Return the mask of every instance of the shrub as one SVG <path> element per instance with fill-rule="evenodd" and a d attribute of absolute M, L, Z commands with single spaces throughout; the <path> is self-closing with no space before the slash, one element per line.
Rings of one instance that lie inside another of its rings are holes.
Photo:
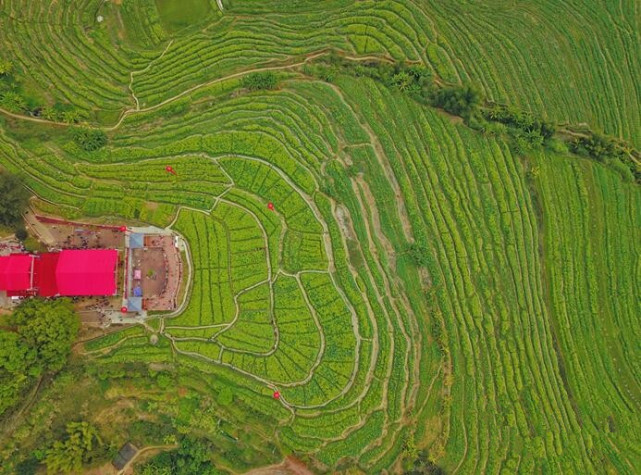
<path fill-rule="evenodd" d="M 80 128 L 73 131 L 73 139 L 76 144 L 84 150 L 89 152 L 98 150 L 107 144 L 107 137 L 104 131 L 98 129 Z"/>
<path fill-rule="evenodd" d="M 15 233 L 16 238 L 20 241 L 24 241 L 27 239 L 28 235 L 28 234 L 25 228 L 23 227 L 21 227 L 17 229 Z"/>
<path fill-rule="evenodd" d="M 275 74 L 270 71 L 265 72 L 261 72 L 253 73 L 243 77 L 242 82 L 243 87 L 253 91 L 256 90 L 271 90 L 275 88 L 277 84 L 277 78 Z"/>
<path fill-rule="evenodd" d="M 432 104 L 437 107 L 441 108 L 450 113 L 465 118 L 469 118 L 477 112 L 481 101 L 481 94 L 477 89 L 469 85 L 465 86 L 458 86 L 448 87 L 436 90 L 432 95 Z"/>

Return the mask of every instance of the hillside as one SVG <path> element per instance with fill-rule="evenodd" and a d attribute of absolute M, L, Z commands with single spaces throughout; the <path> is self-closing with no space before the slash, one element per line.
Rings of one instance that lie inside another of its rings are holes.
<path fill-rule="evenodd" d="M 378 80 L 372 72 L 397 65 L 419 72 L 430 91 L 457 85 L 475 85 L 485 105 L 500 103 L 564 129 L 598 131 L 621 140 L 631 157 L 641 144 L 641 15 L 638 2 L 548 1 L 317 1 L 190 0 L 191 8 L 176 9 L 172 1 L 21 1 L 0 4 L 0 58 L 13 65 L 0 79 L 0 166 L 23 174 L 38 210 L 71 218 L 109 218 L 173 228 L 188 240 L 191 278 L 185 310 L 87 343 L 77 353 L 68 375 L 42 390 L 15 430 L 2 433 L 0 454 L 9 470 L 21 459 L 12 449 L 30 452 L 73 417 L 65 397 L 86 397 L 86 415 L 114 445 L 133 438 L 141 445 L 172 445 L 175 434 L 197 433 L 221 449 L 212 458 L 218 468 L 234 474 L 294 455 L 319 472 L 356 467 L 366 473 L 403 473 L 425 449 L 432 470 L 439 466 L 447 473 L 634 473 L 641 464 L 641 353 L 639 348 L 641 305 L 641 188 L 618 158 L 592 159 L 574 154 L 563 138 L 524 148 L 508 127 L 481 125 L 420 100 L 412 86 Z M 74 137 L 80 127 L 103 130 L 107 145 L 85 151 Z M 150 333 L 160 336 L 158 345 L 149 344 Z M 52 406 L 51 424 L 41 424 Z"/>

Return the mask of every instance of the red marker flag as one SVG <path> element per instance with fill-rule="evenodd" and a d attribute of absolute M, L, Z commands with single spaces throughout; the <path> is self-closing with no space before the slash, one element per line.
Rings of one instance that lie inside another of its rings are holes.
<path fill-rule="evenodd" d="M 126 232 L 127 231 L 127 227 L 125 226 L 120 226 L 119 230 L 122 232 Z"/>
<path fill-rule="evenodd" d="M 168 173 L 170 173 L 174 175 L 176 175 L 176 173 L 172 166 L 166 166 L 165 169 Z"/>
<path fill-rule="evenodd" d="M 268 209 L 272 211 L 274 211 L 274 204 L 271 202 L 269 202 L 268 205 Z"/>
<path fill-rule="evenodd" d="M 124 306 L 122 307 L 121 308 L 121 313 L 125 314 L 128 313 L 128 308 Z"/>
<path fill-rule="evenodd" d="M 279 391 L 275 391 L 273 394 L 274 399 L 279 399 L 280 397 L 280 393 Z"/>

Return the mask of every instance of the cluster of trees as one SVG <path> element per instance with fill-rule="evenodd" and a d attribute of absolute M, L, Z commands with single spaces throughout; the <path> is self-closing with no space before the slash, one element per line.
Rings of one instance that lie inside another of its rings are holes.
<path fill-rule="evenodd" d="M 571 143 L 571 150 L 580 155 L 589 156 L 600 161 L 606 161 L 611 159 L 622 158 L 625 154 L 624 149 L 615 138 L 606 136 L 598 133 L 589 133 L 587 135 L 575 138 Z"/>
<path fill-rule="evenodd" d="M 477 114 L 482 101 L 482 97 L 479 91 L 471 85 L 465 85 L 461 86 L 455 86 L 436 89 L 431 96 L 431 104 L 448 112 L 448 113 L 456 115 L 468 120 Z"/>
<path fill-rule="evenodd" d="M 98 150 L 107 144 L 107 136 L 105 132 L 99 129 L 81 128 L 75 128 L 72 133 L 73 141 L 82 149 L 89 152 Z"/>
<path fill-rule="evenodd" d="M 66 435 L 62 440 L 58 440 L 53 443 L 52 447 L 46 450 L 44 459 L 43 461 L 47 468 L 48 473 L 67 473 L 80 471 L 82 467 L 104 457 L 106 448 L 95 427 L 89 423 L 84 422 L 71 422 L 66 425 Z"/>
<path fill-rule="evenodd" d="M 181 440 L 179 446 L 176 450 L 161 453 L 153 458 L 138 469 L 137 473 L 141 475 L 189 475 L 193 474 L 206 475 L 215 475 L 221 473 L 212 466 L 210 453 L 211 454 L 215 448 L 207 441 L 190 436 L 184 436 Z"/>
<path fill-rule="evenodd" d="M 241 83 L 243 87 L 252 91 L 259 90 L 271 90 L 275 89 L 278 83 L 278 79 L 275 73 L 271 71 L 267 71 L 263 72 L 258 72 L 249 74 L 243 77 Z"/>
<path fill-rule="evenodd" d="M 641 185 L 641 152 L 634 149 L 617 138 L 590 131 L 583 135 L 575 138 L 570 141 L 570 150 L 578 155 L 584 156 L 611 165 L 616 169 L 618 169 L 628 178 Z"/>
<path fill-rule="evenodd" d="M 494 104 L 491 106 L 483 109 L 482 114 L 486 120 L 502 123 L 511 127 L 516 128 L 528 133 L 534 133 L 546 140 L 550 139 L 556 134 L 556 127 L 553 123 L 535 118 L 532 114 L 515 108 L 500 104 Z"/>
<path fill-rule="evenodd" d="M 9 173 L 5 171 L 0 170 L 0 225 L 1 225 L 12 229 L 21 234 L 17 237 L 27 237 L 22 224 L 23 220 L 22 216 L 28 205 L 28 201 L 31 195 L 18 176 Z"/>
<path fill-rule="evenodd" d="M 79 319 L 68 299 L 53 300 L 30 299 L 20 304 L 9 318 L 6 329 L 0 329 L 0 415 L 17 403 L 22 393 L 39 377 L 45 374 L 58 372 L 65 366 L 79 328 Z"/>
<path fill-rule="evenodd" d="M 346 59 L 334 52 L 320 58 L 315 63 L 306 65 L 303 70 L 306 74 L 317 77 L 328 82 L 333 82 L 339 74 L 361 77 L 367 77 L 382 83 L 387 86 L 408 94 L 423 102 L 428 100 L 431 93 L 432 76 L 430 71 L 425 67 L 417 64 L 395 63 L 374 60 L 365 62 L 358 62 Z"/>

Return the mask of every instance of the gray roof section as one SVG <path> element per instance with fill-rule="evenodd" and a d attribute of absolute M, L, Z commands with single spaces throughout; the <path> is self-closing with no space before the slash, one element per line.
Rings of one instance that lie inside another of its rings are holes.
<path fill-rule="evenodd" d="M 144 246 L 144 234 L 136 233 L 132 233 L 129 237 L 129 248 L 133 249 L 137 249 L 145 247 Z"/>
<path fill-rule="evenodd" d="M 129 297 L 127 300 L 127 307 L 128 311 L 133 312 L 140 312 L 143 310 L 142 305 L 142 298 L 140 297 Z"/>
<path fill-rule="evenodd" d="M 112 462 L 112 463 L 116 469 L 121 470 L 130 462 L 137 453 L 138 449 L 132 444 L 128 442 L 121 449 Z"/>

